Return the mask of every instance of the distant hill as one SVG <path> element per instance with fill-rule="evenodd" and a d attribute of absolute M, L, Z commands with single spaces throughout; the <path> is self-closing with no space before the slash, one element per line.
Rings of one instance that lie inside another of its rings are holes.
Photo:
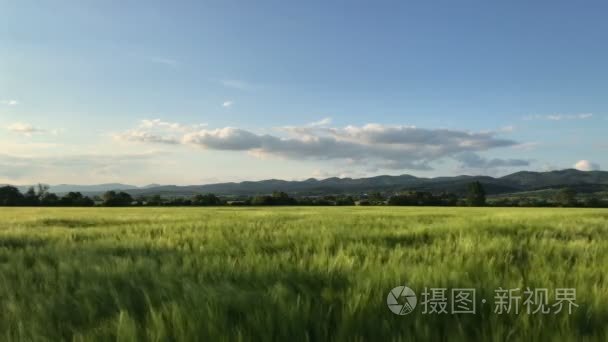
<path fill-rule="evenodd" d="M 522 187 L 529 187 L 537 189 L 559 186 L 573 186 L 595 184 L 608 185 L 608 172 L 604 171 L 581 171 L 573 169 L 565 169 L 567 170 L 562 170 L 546 172 L 538 172 L 522 171 L 501 177 L 501 180 L 507 181 Z"/>
<path fill-rule="evenodd" d="M 608 171 L 591 171 L 587 172 L 570 169 L 557 171 L 543 172 L 532 172 L 524 171 L 497 178 L 486 176 L 467 176 L 424 178 L 409 175 L 391 176 L 386 175 L 364 178 L 330 178 L 319 180 L 312 178 L 302 181 L 289 181 L 273 179 L 269 180 L 223 183 L 204 185 L 176 186 L 175 185 L 133 189 L 126 190 L 133 195 L 189 196 L 200 193 L 214 193 L 218 195 L 245 195 L 266 194 L 275 191 L 283 191 L 293 195 L 303 196 L 354 193 L 364 193 L 376 191 L 393 191 L 414 190 L 436 192 L 449 192 L 459 194 L 467 193 L 468 184 L 474 181 L 478 181 L 482 183 L 488 194 L 496 194 L 513 193 L 563 187 L 572 187 L 581 192 L 608 191 Z"/>
<path fill-rule="evenodd" d="M 386 175 L 364 178 L 340 178 L 334 177 L 320 180 L 313 178 L 301 181 L 289 181 L 274 179 L 258 181 L 249 181 L 185 186 L 150 184 L 142 187 L 117 183 L 90 185 L 72 185 L 64 184 L 51 186 L 51 191 L 59 194 L 73 191 L 77 191 L 87 195 L 97 195 L 110 190 L 124 191 L 134 195 L 190 196 L 202 193 L 212 193 L 225 196 L 246 196 L 271 193 L 275 191 L 283 191 L 296 196 L 309 196 L 335 194 L 358 194 L 378 191 L 385 192 L 412 190 L 435 192 L 448 192 L 458 194 L 465 194 L 470 183 L 474 181 L 481 182 L 489 195 L 506 194 L 569 187 L 584 193 L 608 191 L 608 171 L 580 171 L 572 169 L 544 172 L 523 171 L 496 178 L 488 176 L 466 176 L 425 178 L 408 175 L 390 176 Z M 20 190 L 24 191 L 28 188 L 21 185 Z"/>

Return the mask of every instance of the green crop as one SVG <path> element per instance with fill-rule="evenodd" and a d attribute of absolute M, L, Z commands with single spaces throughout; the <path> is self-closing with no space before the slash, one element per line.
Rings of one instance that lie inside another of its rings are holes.
<path fill-rule="evenodd" d="M 396 207 L 285 207 L 277 208 L 0 208 L 0 339 L 11 341 L 237 341 L 384 341 L 389 340 L 420 341 L 493 341 L 608 340 L 608 211 L 600 209 L 451 208 Z M 497 288 L 549 288 L 551 299 L 555 288 L 576 288 L 578 307 L 571 313 L 547 314 L 498 314 L 494 313 L 493 299 Z M 422 314 L 420 293 L 426 288 L 476 288 L 477 314 Z M 386 299 L 390 289 L 404 284 L 418 293 L 418 307 L 409 315 L 397 316 L 388 309 Z"/>

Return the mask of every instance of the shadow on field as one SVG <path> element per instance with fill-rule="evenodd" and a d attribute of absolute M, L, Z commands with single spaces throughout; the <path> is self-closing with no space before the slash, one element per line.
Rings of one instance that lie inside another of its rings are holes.
<path fill-rule="evenodd" d="M 601 226 L 593 226 L 577 225 L 557 227 L 553 226 L 545 225 L 530 226 L 521 224 L 508 226 L 502 225 L 485 226 L 479 227 L 480 234 L 487 234 L 493 237 L 504 237 L 514 241 L 529 240 L 557 240 L 563 242 L 579 240 L 596 241 L 604 240 L 608 234 L 607 230 Z"/>
<path fill-rule="evenodd" d="M 61 269 L 56 268 L 44 278 L 46 285 L 40 288 L 34 280 L 40 277 L 39 271 L 43 265 L 34 266 L 33 270 L 21 276 L 22 280 L 7 283 L 6 288 L 18 299 L 18 309 L 36 308 L 28 313 L 29 319 L 21 325 L 30 340 L 42 335 L 51 340 L 72 340 L 75 334 L 92 334 L 104 340 L 117 338 L 116 324 L 119 316 L 125 312 L 138 327 L 163 325 L 166 335 L 162 340 L 180 340 L 180 327 L 174 325 L 187 323 L 190 335 L 211 338 L 221 332 L 234 331 L 234 326 L 247 331 L 250 337 L 263 339 L 273 328 L 278 336 L 287 336 L 289 331 L 306 331 L 318 340 L 328 337 L 331 330 L 324 330 L 339 325 L 347 291 L 352 286 L 347 274 L 321 269 L 300 270 L 295 266 L 283 265 L 279 268 L 268 265 L 262 269 L 254 269 L 246 264 L 229 266 L 206 259 L 204 255 L 193 256 L 170 249 L 121 246 L 115 247 L 92 245 L 80 250 L 70 249 L 56 257 L 62 261 Z M 8 337 L 17 332 L 10 319 L 0 323 L 0 328 Z M 149 340 L 151 336 L 142 335 L 146 329 L 138 329 L 138 340 Z M 16 269 L 6 273 L 7 279 L 12 279 L 11 273 L 20 271 Z M 177 317 L 172 313 L 177 307 L 181 316 Z M 325 324 L 319 324 L 321 318 Z"/>
<path fill-rule="evenodd" d="M 0 237 L 0 248 L 17 249 L 23 249 L 31 247 L 32 248 L 39 248 L 45 246 L 50 242 L 48 240 L 31 238 L 29 237 L 17 237 L 11 236 L 9 237 Z"/>
<path fill-rule="evenodd" d="M 144 224 L 148 225 L 158 223 L 157 221 L 137 219 L 137 220 L 130 219 L 126 220 L 114 219 L 86 219 L 80 218 L 76 219 L 68 218 L 45 218 L 32 221 L 29 221 L 24 223 L 26 227 L 37 228 L 53 227 L 68 228 L 79 228 L 102 227 L 122 226 Z"/>
<path fill-rule="evenodd" d="M 85 228 L 100 227 L 104 228 L 122 226 L 129 226 L 144 225 L 148 226 L 161 224 L 164 222 L 150 219 L 135 219 L 131 218 L 125 219 L 109 219 L 105 218 L 101 219 L 69 218 L 44 218 L 25 222 L 22 225 L 32 228 L 44 228 L 48 227 L 69 228 Z M 177 222 L 176 220 L 172 220 L 171 223 Z"/>

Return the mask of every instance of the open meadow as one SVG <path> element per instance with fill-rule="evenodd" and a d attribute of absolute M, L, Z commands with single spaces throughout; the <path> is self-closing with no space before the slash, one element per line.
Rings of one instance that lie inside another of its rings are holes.
<path fill-rule="evenodd" d="M 240 208 L 0 208 L 0 339 L 10 341 L 78 341 L 101 340 L 132 341 L 247 341 L 402 340 L 499 341 L 608 340 L 608 210 L 594 209 L 363 207 Z M 454 288 L 475 288 L 476 313 L 451 313 L 451 304 L 447 304 L 447 313 L 423 313 L 422 294 L 425 288 L 447 288 L 448 301 Z M 577 307 L 557 313 L 526 313 L 523 290 L 548 288 L 548 307 L 557 302 L 553 291 L 559 288 L 575 288 Z M 386 304 L 390 289 L 405 284 L 417 294 L 417 307 L 407 315 L 393 314 Z M 519 313 L 496 313 L 496 290 L 520 288 Z"/>

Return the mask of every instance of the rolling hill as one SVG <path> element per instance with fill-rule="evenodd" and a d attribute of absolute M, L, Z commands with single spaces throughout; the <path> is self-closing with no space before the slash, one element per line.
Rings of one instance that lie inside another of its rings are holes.
<path fill-rule="evenodd" d="M 186 196 L 201 193 L 214 193 L 218 195 L 233 195 L 238 196 L 270 193 L 274 191 L 283 191 L 293 195 L 301 196 L 354 193 L 363 193 L 377 191 L 393 191 L 414 190 L 436 192 L 449 192 L 459 194 L 467 193 L 468 184 L 476 180 L 483 184 L 488 194 L 500 194 L 539 190 L 553 188 L 572 187 L 581 192 L 608 191 L 608 172 L 602 171 L 593 171 L 587 172 L 570 169 L 557 171 L 543 172 L 534 172 L 524 171 L 497 178 L 486 176 L 462 176 L 450 177 L 422 178 L 409 175 L 391 176 L 386 175 L 364 178 L 330 178 L 319 180 L 312 178 L 302 181 L 289 181 L 272 179 L 260 181 L 248 181 L 237 183 L 223 183 L 203 185 L 179 186 L 172 185 L 125 190 L 131 195 L 147 195 Z"/>
<path fill-rule="evenodd" d="M 464 194 L 472 181 L 480 181 L 489 195 L 505 194 L 570 187 L 579 192 L 586 193 L 608 191 L 608 171 L 581 171 L 573 169 L 556 171 L 542 172 L 521 171 L 501 177 L 479 176 L 466 176 L 426 178 L 409 175 L 390 176 L 386 175 L 364 178 L 336 178 L 318 179 L 312 178 L 301 181 L 290 181 L 274 179 L 258 181 L 233 182 L 201 185 L 190 185 L 184 186 L 151 184 L 141 187 L 131 185 L 116 183 L 93 185 L 72 185 L 64 184 L 51 186 L 51 191 L 59 194 L 75 191 L 88 195 L 98 195 L 110 190 L 124 191 L 134 196 L 144 195 L 179 196 L 190 196 L 202 193 L 212 193 L 224 196 L 246 196 L 271 193 L 275 191 L 283 191 L 295 196 L 310 196 L 334 194 L 356 194 L 374 192 L 392 192 L 410 190 Z M 20 186 L 20 191 L 25 191 L 28 186 Z"/>

